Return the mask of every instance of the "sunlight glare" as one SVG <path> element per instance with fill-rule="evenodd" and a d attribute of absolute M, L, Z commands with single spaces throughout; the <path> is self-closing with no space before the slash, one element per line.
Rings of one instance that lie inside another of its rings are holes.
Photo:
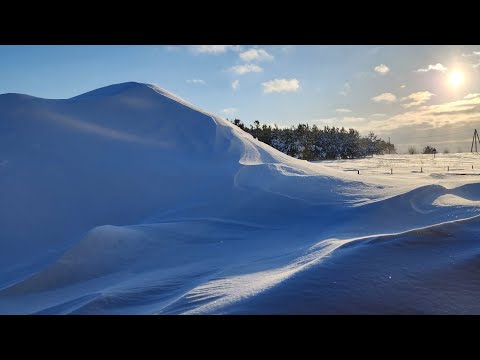
<path fill-rule="evenodd" d="M 449 83 L 453 88 L 457 88 L 458 87 L 462 84 L 464 80 L 464 76 L 463 72 L 456 70 L 455 70 L 451 72 L 449 76 Z"/>

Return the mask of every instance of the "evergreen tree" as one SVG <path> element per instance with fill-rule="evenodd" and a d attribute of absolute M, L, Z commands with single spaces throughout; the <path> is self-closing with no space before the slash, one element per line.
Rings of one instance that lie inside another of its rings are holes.
<path fill-rule="evenodd" d="M 275 123 L 273 129 L 270 125 L 262 124 L 257 120 L 248 129 L 239 119 L 235 119 L 232 123 L 259 140 L 290 156 L 301 159 L 310 160 L 317 160 L 350 159 L 368 156 L 372 156 L 376 154 L 395 153 L 395 146 L 380 139 L 372 131 L 366 137 L 361 137 L 358 131 L 352 128 L 347 129 L 343 128 L 325 126 L 322 130 L 315 125 L 311 127 L 307 124 L 301 124 L 288 128 L 280 129 Z"/>

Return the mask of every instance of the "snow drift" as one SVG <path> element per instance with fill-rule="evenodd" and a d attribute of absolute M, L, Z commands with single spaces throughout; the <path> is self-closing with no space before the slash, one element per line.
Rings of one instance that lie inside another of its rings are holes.
<path fill-rule="evenodd" d="M 475 236 L 480 195 L 480 183 L 444 185 L 437 179 L 428 184 L 400 186 L 314 163 L 291 158 L 258 141 L 225 120 L 204 111 L 156 86 L 131 82 L 104 87 L 70 99 L 49 100 L 14 93 L 0 96 L 0 313 L 106 314 L 219 313 L 449 312 L 479 312 L 473 302 L 464 301 L 464 308 L 453 307 L 450 282 L 431 280 L 444 273 L 462 274 L 475 263 L 476 241 L 458 241 L 454 239 Z M 382 274 L 393 273 L 404 266 L 401 286 L 391 287 L 387 296 L 373 296 L 377 284 L 386 282 Z M 480 290 L 472 278 L 452 278 L 461 297 L 476 296 Z M 429 289 L 427 284 L 435 283 L 438 291 L 423 291 L 421 304 L 416 308 L 415 288 Z M 332 273 L 343 280 L 339 294 L 331 286 Z M 432 237 L 429 229 L 445 228 L 460 233 L 452 238 L 447 229 Z M 435 257 L 450 255 L 464 259 L 451 264 Z M 450 226 L 451 220 L 473 219 Z M 382 306 L 384 300 L 395 299 L 390 306 Z M 430 293 L 436 304 L 428 307 Z"/>

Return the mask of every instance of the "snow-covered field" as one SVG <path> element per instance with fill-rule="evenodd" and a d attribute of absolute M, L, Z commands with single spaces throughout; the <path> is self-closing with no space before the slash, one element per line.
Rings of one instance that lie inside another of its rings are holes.
<path fill-rule="evenodd" d="M 0 94 L 0 305 L 0 313 L 87 314 L 362 313 L 479 313 L 480 221 L 480 156 L 472 154 L 404 155 L 389 155 L 350 161 L 307 162 L 289 157 L 258 141 L 225 120 L 205 112 L 170 93 L 152 85 L 125 82 L 65 100 L 46 100 L 18 94 Z"/>

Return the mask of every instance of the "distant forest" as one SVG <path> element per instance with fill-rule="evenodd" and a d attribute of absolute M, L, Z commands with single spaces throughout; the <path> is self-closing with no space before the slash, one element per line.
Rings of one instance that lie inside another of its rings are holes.
<path fill-rule="evenodd" d="M 322 130 L 315 125 L 301 124 L 287 128 L 279 128 L 275 123 L 274 127 L 265 124 L 261 125 L 257 119 L 249 128 L 243 124 L 241 120 L 236 119 L 231 122 L 261 141 L 288 155 L 299 159 L 310 160 L 325 160 L 358 158 L 380 154 L 396 153 L 394 144 L 389 143 L 379 138 L 371 131 L 367 136 L 362 137 L 357 130 L 351 128 L 347 130 L 343 127 L 342 128 L 325 126 Z"/>

